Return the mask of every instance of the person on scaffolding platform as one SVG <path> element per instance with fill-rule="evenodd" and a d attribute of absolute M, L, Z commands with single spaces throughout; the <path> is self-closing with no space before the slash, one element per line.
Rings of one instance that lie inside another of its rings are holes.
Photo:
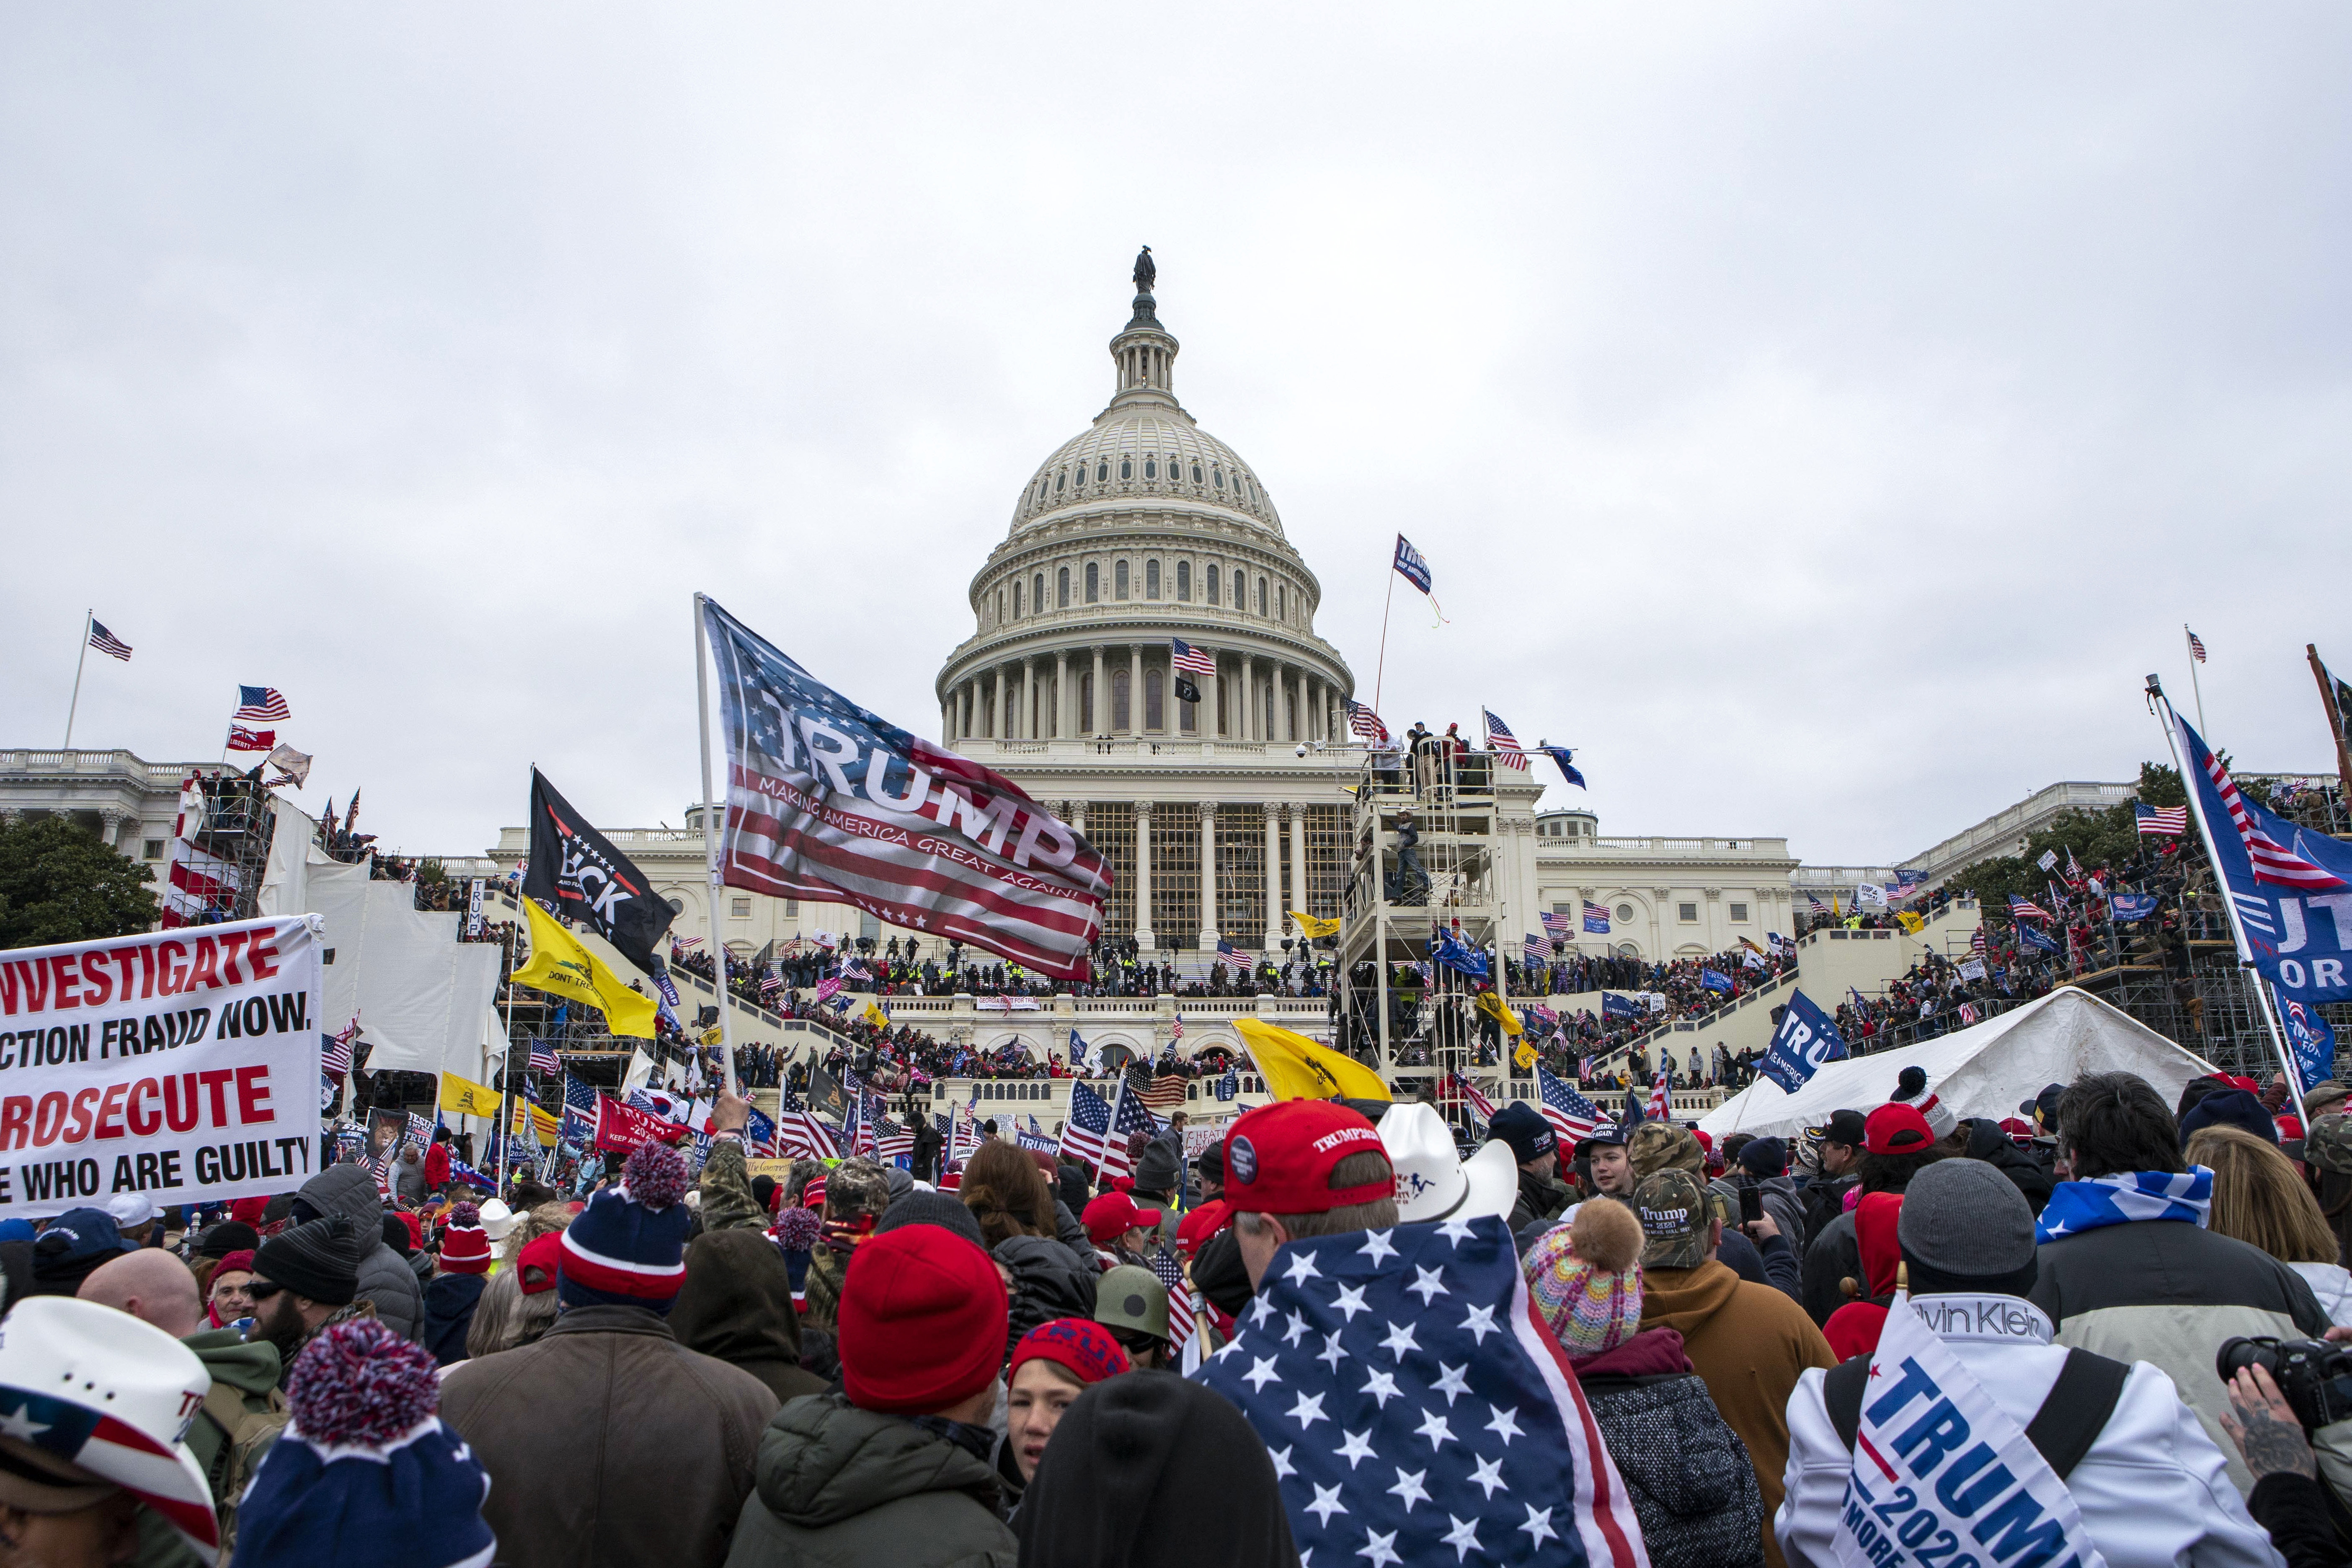
<path fill-rule="evenodd" d="M 1412 812 L 1408 809 L 1399 812 L 1396 833 L 1397 873 L 1390 879 L 1389 900 L 1391 904 L 1418 905 L 1426 902 L 1428 880 L 1421 866 L 1416 848 L 1420 835 Z"/>

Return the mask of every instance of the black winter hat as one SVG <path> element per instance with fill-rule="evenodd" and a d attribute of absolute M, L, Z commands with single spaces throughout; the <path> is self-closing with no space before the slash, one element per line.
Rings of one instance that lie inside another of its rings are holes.
<path fill-rule="evenodd" d="M 254 1226 L 239 1221 L 231 1220 L 218 1223 L 204 1232 L 196 1248 L 198 1258 L 224 1258 L 233 1252 L 242 1250 L 249 1251 L 258 1248 L 260 1238 Z"/>
<path fill-rule="evenodd" d="M 2276 1126 L 2271 1115 L 2253 1094 L 2244 1089 L 2224 1089 L 2204 1096 L 2179 1119 L 2179 1137 L 2184 1149 L 2191 1136 L 2201 1128 L 2217 1125 L 2233 1127 L 2256 1136 L 2275 1146 L 2279 1142 Z"/>
<path fill-rule="evenodd" d="M 1744 1171 L 1760 1180 L 1785 1174 L 1787 1166 L 1786 1145 L 1778 1137 L 1761 1137 L 1745 1143 L 1738 1152 L 1738 1161 Z"/>
<path fill-rule="evenodd" d="M 1236 1408 L 1215 1392 L 1168 1372 L 1148 1371 L 1112 1377 L 1087 1390 L 1066 1410 L 1025 1494 L 1018 1520 L 1024 1568 L 1096 1568 L 1101 1564 L 1216 1564 L 1241 1568 L 1274 1568 L 1299 1562 L 1275 1468 L 1263 1440 Z"/>
<path fill-rule="evenodd" d="M 1135 1167 L 1133 1184 L 1138 1189 L 1151 1193 L 1169 1193 L 1174 1190 L 1179 1181 L 1180 1166 L 1178 1155 L 1170 1142 L 1155 1141 L 1146 1146 Z"/>
<path fill-rule="evenodd" d="M 1508 1144 L 1516 1163 L 1524 1164 L 1558 1151 L 1557 1133 L 1540 1113 L 1524 1101 L 1510 1101 L 1496 1110 L 1488 1125 L 1489 1139 Z"/>
<path fill-rule="evenodd" d="M 338 1214 L 294 1226 L 264 1241 L 255 1254 L 254 1275 L 315 1301 L 339 1306 L 349 1304 L 358 1294 L 358 1256 L 362 1240 L 348 1215 Z"/>
<path fill-rule="evenodd" d="M 951 1231 L 985 1250 L 986 1244 L 981 1228 L 971 1209 L 957 1198 L 937 1191 L 912 1191 L 892 1202 L 876 1224 L 873 1234 L 877 1236 L 904 1226 L 922 1224 L 934 1225 Z"/>

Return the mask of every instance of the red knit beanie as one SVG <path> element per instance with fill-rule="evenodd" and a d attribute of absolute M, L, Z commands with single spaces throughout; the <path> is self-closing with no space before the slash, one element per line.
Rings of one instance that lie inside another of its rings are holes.
<path fill-rule="evenodd" d="M 844 1279 L 836 1316 L 845 1390 L 853 1405 L 879 1414 L 937 1414 L 987 1388 L 1003 1361 L 1010 1309 L 1004 1287 L 987 1252 L 940 1226 L 909 1225 L 875 1236 L 857 1248 Z"/>

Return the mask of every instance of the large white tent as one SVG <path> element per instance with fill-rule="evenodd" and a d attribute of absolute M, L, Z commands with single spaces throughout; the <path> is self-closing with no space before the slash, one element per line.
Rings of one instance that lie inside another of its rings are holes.
<path fill-rule="evenodd" d="M 1793 1096 L 1763 1078 L 1704 1117 L 1697 1125 L 1717 1140 L 1737 1131 L 1787 1137 L 1844 1107 L 1866 1112 L 1892 1098 L 1903 1068 L 1915 1065 L 1924 1070 L 1928 1089 L 1960 1118 L 2015 1116 L 2020 1104 L 2051 1083 L 2067 1083 L 2084 1071 L 2130 1071 L 2147 1080 L 2168 1103 L 2175 1102 L 2188 1080 L 2217 1071 L 2213 1066 L 2127 1015 L 2074 987 L 2064 987 L 1994 1019 L 1911 1047 L 1826 1064 Z"/>

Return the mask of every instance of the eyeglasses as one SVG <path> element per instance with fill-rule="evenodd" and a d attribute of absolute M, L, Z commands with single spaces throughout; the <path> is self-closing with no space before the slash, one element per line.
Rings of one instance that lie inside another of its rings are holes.
<path fill-rule="evenodd" d="M 255 1303 L 265 1301 L 284 1290 L 286 1286 L 256 1279 L 248 1282 L 245 1289 L 247 1294 Z"/>

